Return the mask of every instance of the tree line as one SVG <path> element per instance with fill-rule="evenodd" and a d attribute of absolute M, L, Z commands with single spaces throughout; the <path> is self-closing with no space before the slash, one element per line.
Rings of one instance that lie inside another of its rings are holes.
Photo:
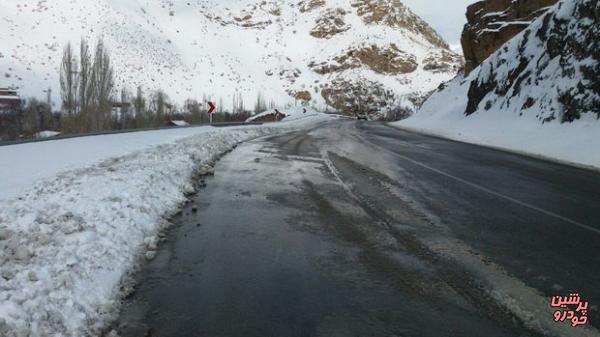
<path fill-rule="evenodd" d="M 43 130 L 54 130 L 66 134 L 95 132 L 99 131 L 156 127 L 165 126 L 171 120 L 184 120 L 191 124 L 207 123 L 209 119 L 206 109 L 209 97 L 203 94 L 202 101 L 194 98 L 187 99 L 181 107 L 177 106 L 162 89 L 146 93 L 140 85 L 132 92 L 126 88 L 117 89 L 115 85 L 115 70 L 111 58 L 111 52 L 101 37 L 92 48 L 86 39 L 82 39 L 77 46 L 70 42 L 64 47 L 60 64 L 60 111 L 53 111 L 51 89 L 47 90 L 46 100 L 32 98 L 25 101 L 12 113 L 10 122 L 0 126 L 0 139 L 28 138 Z M 250 115 L 277 107 L 273 101 L 268 102 L 262 93 L 258 93 L 253 108 L 247 108 L 241 90 L 235 90 L 231 103 L 231 110 L 225 110 L 223 98 L 218 99 L 216 112 L 213 116 L 213 122 L 245 121 Z"/>

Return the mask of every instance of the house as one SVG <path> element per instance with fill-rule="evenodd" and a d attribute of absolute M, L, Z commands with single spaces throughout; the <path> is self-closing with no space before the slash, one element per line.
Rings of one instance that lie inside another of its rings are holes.
<path fill-rule="evenodd" d="M 21 106 L 22 101 L 17 92 L 14 90 L 6 88 L 0 88 L 0 140 L 13 140 L 19 138 L 20 135 L 22 111 Z"/>
<path fill-rule="evenodd" d="M 6 88 L 0 88 L 0 108 L 15 108 L 19 107 L 21 103 L 21 99 L 18 94 L 16 90 L 14 90 Z"/>

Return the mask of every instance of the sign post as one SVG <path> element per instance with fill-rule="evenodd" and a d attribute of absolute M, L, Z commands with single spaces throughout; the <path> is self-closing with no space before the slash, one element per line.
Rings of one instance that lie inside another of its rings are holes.
<path fill-rule="evenodd" d="M 209 115 L 210 120 L 210 124 L 212 124 L 214 109 L 215 111 L 215 106 L 213 102 L 208 101 L 208 103 L 207 103 L 209 108 L 208 108 L 207 112 Z"/>

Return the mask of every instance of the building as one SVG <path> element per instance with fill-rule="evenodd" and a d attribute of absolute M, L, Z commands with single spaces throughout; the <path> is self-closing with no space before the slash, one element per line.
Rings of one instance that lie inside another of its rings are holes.
<path fill-rule="evenodd" d="M 21 99 L 16 91 L 8 88 L 0 88 L 0 140 L 4 141 L 18 139 L 20 136 L 21 125 L 20 124 L 20 118 L 22 114 L 21 107 Z"/>
<path fill-rule="evenodd" d="M 0 88 L 0 108 L 15 108 L 19 107 L 21 103 L 21 99 L 18 94 L 16 90 L 14 90 L 6 88 Z"/>

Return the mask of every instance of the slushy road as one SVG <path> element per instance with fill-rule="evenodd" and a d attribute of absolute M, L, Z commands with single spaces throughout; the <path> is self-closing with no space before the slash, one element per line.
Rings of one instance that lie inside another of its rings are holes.
<path fill-rule="evenodd" d="M 184 209 L 156 257 L 141 270 L 138 289 L 125 304 L 118 326 L 121 336 L 274 336 L 543 336 L 598 336 L 600 286 L 600 174 L 486 148 L 406 132 L 380 123 L 337 121 L 309 130 L 258 139 L 239 146 L 216 165 L 216 173 Z M 580 328 L 553 321 L 550 297 L 575 292 L 590 303 L 590 323 Z"/>

